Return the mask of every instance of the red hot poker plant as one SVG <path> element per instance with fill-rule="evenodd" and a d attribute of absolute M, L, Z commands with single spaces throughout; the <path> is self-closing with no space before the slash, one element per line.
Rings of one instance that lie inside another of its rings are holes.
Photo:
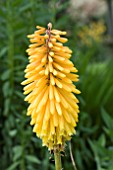
<path fill-rule="evenodd" d="M 64 147 L 65 141 L 70 140 L 72 135 L 75 134 L 75 127 L 78 121 L 79 108 L 77 104 L 79 101 L 73 93 L 79 94 L 80 92 L 73 83 L 78 81 L 78 76 L 75 72 L 79 71 L 75 68 L 73 63 L 69 60 L 71 56 L 72 51 L 68 47 L 63 45 L 63 43 L 67 42 L 67 38 L 61 37 L 66 34 L 66 32 L 52 29 L 52 25 L 50 22 L 48 25 L 48 29 L 38 26 L 37 25 L 38 30 L 34 32 L 35 33 L 27 36 L 30 38 L 30 42 L 32 43 L 27 50 L 29 57 L 29 63 L 25 70 L 25 76 L 26 80 L 21 83 L 26 86 L 24 88 L 24 94 L 27 95 L 24 101 L 28 101 L 29 105 L 27 112 L 27 115 L 31 116 L 31 120 L 30 125 L 34 125 L 33 132 L 35 132 L 38 137 L 42 139 L 43 146 L 47 146 L 49 150 L 53 150 L 54 152 L 58 151 L 59 153 Z"/>

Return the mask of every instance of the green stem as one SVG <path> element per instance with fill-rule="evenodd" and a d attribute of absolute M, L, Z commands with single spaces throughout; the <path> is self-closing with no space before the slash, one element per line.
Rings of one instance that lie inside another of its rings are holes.
<path fill-rule="evenodd" d="M 12 17 L 13 17 L 12 11 L 13 9 L 11 7 L 11 1 L 9 0 L 7 0 L 7 4 L 6 2 L 7 8 L 7 24 L 8 40 L 8 68 L 10 71 L 10 76 L 9 80 L 10 86 L 10 90 L 12 93 L 10 95 L 10 100 L 12 97 L 12 95 L 14 87 L 13 88 L 14 84 L 14 36 L 12 23 L 13 21 Z"/>
<path fill-rule="evenodd" d="M 54 151 L 55 164 L 55 166 L 56 170 L 61 170 L 62 169 L 61 160 L 61 156 L 59 151 L 55 152 Z"/>

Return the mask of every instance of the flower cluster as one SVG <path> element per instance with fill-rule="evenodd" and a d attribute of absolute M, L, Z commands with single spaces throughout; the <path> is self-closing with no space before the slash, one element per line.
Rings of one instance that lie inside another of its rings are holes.
<path fill-rule="evenodd" d="M 52 25 L 50 22 L 48 25 L 48 29 L 42 28 L 44 27 L 37 26 L 38 30 L 34 32 L 34 34 L 28 36 L 30 39 L 31 44 L 27 52 L 29 56 L 29 63 L 25 70 L 25 76 L 26 80 L 22 82 L 22 85 L 26 85 L 24 88 L 24 94 L 26 95 L 25 100 L 30 104 L 27 111 L 27 115 L 31 115 L 31 120 L 30 124 L 34 126 L 33 130 L 37 135 L 38 137 L 42 139 L 43 145 L 45 145 L 51 150 L 55 149 L 55 147 L 60 146 L 64 146 L 65 141 L 71 139 L 71 135 L 75 133 L 75 127 L 78 120 L 78 116 L 79 110 L 77 103 L 79 102 L 75 95 L 73 93 L 77 94 L 81 93 L 76 88 L 72 81 L 78 82 L 78 75 L 76 74 L 77 70 L 69 59 L 71 56 L 72 51 L 66 46 L 63 46 L 63 43 L 67 42 L 67 38 L 62 37 L 66 34 L 66 32 L 52 29 Z"/>
<path fill-rule="evenodd" d="M 81 39 L 83 43 L 89 46 L 92 45 L 92 42 L 97 42 L 97 43 L 101 42 L 103 38 L 103 34 L 105 33 L 106 29 L 106 28 L 103 22 L 100 21 L 100 22 L 95 23 L 97 22 L 93 22 L 88 26 L 84 26 L 80 32 L 79 31 L 78 35 Z"/>

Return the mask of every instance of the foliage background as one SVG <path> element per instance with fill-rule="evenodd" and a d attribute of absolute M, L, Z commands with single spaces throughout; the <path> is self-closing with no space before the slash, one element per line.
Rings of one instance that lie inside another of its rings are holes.
<path fill-rule="evenodd" d="M 26 115 L 26 111 L 27 105 L 24 101 L 24 97 L 22 93 L 22 87 L 20 84 L 24 78 L 24 71 L 25 67 L 28 62 L 25 50 L 27 49 L 29 42 L 25 35 L 33 33 L 36 25 L 46 26 L 48 22 L 52 22 L 54 27 L 62 30 L 66 30 L 69 41 L 67 44 L 73 51 L 73 57 L 72 59 L 76 66 L 79 70 L 80 80 L 77 86 L 82 92 L 78 97 L 80 101 L 80 109 L 79 122 L 77 128 L 77 134 L 72 139 L 72 152 L 77 165 L 78 170 L 113 170 L 113 35 L 111 27 L 113 23 L 111 10 L 112 0 L 104 0 L 106 9 L 103 14 L 99 16 L 93 15 L 88 15 L 84 18 L 81 18 L 81 13 L 86 10 L 91 9 L 91 3 L 88 9 L 83 7 L 78 10 L 77 17 L 74 13 L 72 0 L 1 0 L 0 3 L 0 77 L 0 130 L 1 134 L 0 141 L 0 170 L 34 170 L 39 169 L 50 170 L 54 170 L 54 164 L 53 155 L 49 154 L 46 148 L 42 148 L 40 140 L 32 132 L 32 128 L 29 124 L 29 119 Z M 67 144 L 62 158 L 64 170 L 73 170 L 72 164 L 69 151 L 68 142 Z M 96 31 L 102 28 L 106 28 L 103 32 L 99 34 L 99 41 L 95 41 Z M 92 28 L 92 22 L 97 24 L 96 30 Z M 99 28 L 97 23 L 101 23 L 102 20 L 102 23 Z M 93 35 L 88 33 L 92 30 Z M 83 34 L 84 26 L 86 31 Z M 87 6 L 89 2 L 85 1 Z"/>

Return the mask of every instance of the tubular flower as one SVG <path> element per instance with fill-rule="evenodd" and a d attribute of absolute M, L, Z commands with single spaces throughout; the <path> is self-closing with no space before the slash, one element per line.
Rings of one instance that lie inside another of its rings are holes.
<path fill-rule="evenodd" d="M 29 57 L 29 63 L 25 70 L 25 76 L 26 80 L 22 82 L 22 85 L 26 85 L 24 88 L 24 94 L 28 96 L 25 97 L 25 101 L 28 101 L 29 105 L 27 112 L 27 116 L 31 115 L 31 120 L 30 125 L 34 125 L 33 132 L 35 132 L 38 137 L 42 139 L 43 145 L 46 145 L 50 150 L 54 150 L 56 147 L 63 148 L 66 140 L 70 140 L 72 135 L 75 133 L 75 126 L 78 121 L 78 117 L 79 109 L 77 104 L 79 101 L 73 93 L 77 94 L 81 93 L 76 88 L 72 81 L 77 82 L 78 80 L 78 75 L 74 74 L 77 70 L 69 59 L 71 56 L 72 51 L 66 46 L 63 46 L 63 43 L 67 42 L 67 39 L 61 36 L 66 34 L 66 32 L 52 29 L 52 25 L 50 22 L 48 25 L 48 29 L 42 28 L 44 27 L 37 26 L 38 30 L 34 32 L 35 33 L 27 36 L 30 38 L 30 42 L 32 43 L 27 50 Z"/>

